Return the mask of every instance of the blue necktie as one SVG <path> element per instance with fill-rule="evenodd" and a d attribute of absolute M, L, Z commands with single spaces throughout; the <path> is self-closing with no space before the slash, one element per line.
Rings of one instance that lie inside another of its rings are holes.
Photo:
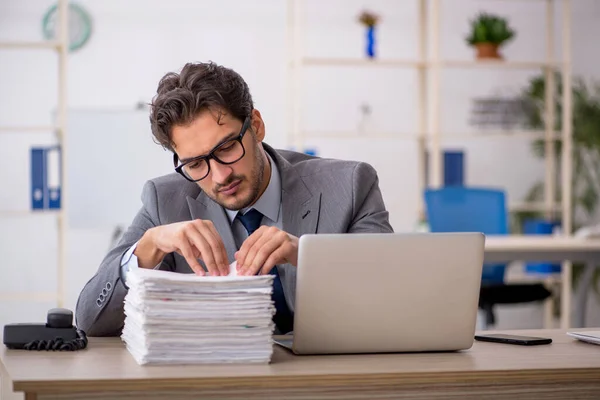
<path fill-rule="evenodd" d="M 284 334 L 293 331 L 293 315 L 289 309 L 285 300 L 284 294 L 280 278 L 276 266 L 269 272 L 274 276 L 272 297 L 275 304 L 276 312 L 274 317 L 274 321 L 280 333 Z M 250 235 L 260 227 L 263 216 L 259 211 L 253 209 L 244 214 L 238 213 L 237 217 Z"/>

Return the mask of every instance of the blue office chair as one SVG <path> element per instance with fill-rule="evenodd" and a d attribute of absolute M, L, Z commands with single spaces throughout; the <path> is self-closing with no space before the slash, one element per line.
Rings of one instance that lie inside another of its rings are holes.
<path fill-rule="evenodd" d="M 425 202 L 429 225 L 431 232 L 480 232 L 486 235 L 507 235 L 509 231 L 505 195 L 504 191 L 496 189 L 454 186 L 437 189 L 426 189 L 425 194 Z M 485 326 L 492 325 L 496 322 L 493 310 L 495 304 L 519 303 L 543 300 L 552 294 L 542 284 L 504 285 L 504 279 L 506 264 L 483 264 L 483 270 L 479 306 L 486 314 Z"/>
<path fill-rule="evenodd" d="M 492 189 L 460 187 L 447 187 L 436 190 L 429 189 L 425 191 L 425 200 L 429 225 L 431 232 L 481 232 L 487 235 L 508 235 L 507 217 L 504 192 Z M 484 264 L 482 278 L 483 282 L 494 284 L 503 283 L 506 264 Z"/>

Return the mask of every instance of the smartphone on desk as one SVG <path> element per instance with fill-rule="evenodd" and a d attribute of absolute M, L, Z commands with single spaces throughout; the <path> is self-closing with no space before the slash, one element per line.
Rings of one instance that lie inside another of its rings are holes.
<path fill-rule="evenodd" d="M 516 335 L 500 334 L 490 334 L 488 335 L 475 335 L 475 340 L 482 341 L 501 343 L 527 346 L 548 344 L 552 343 L 552 339 L 548 338 L 532 337 Z"/>

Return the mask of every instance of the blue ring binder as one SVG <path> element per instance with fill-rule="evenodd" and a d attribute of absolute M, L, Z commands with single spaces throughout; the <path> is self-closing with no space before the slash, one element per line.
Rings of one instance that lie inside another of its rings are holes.
<path fill-rule="evenodd" d="M 62 194 L 61 185 L 61 155 L 59 146 L 54 146 L 50 147 L 39 147 L 31 148 L 31 207 L 33 210 L 44 209 L 61 209 L 61 203 Z"/>

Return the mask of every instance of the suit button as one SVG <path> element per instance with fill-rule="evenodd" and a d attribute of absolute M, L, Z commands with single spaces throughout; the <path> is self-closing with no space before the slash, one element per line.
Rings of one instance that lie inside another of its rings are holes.
<path fill-rule="evenodd" d="M 96 302 L 97 306 L 100 307 L 102 306 L 102 301 L 99 299 L 97 299 Z"/>
<path fill-rule="evenodd" d="M 112 288 L 112 284 L 109 282 L 107 282 L 105 287 L 107 291 L 110 291 Z"/>

